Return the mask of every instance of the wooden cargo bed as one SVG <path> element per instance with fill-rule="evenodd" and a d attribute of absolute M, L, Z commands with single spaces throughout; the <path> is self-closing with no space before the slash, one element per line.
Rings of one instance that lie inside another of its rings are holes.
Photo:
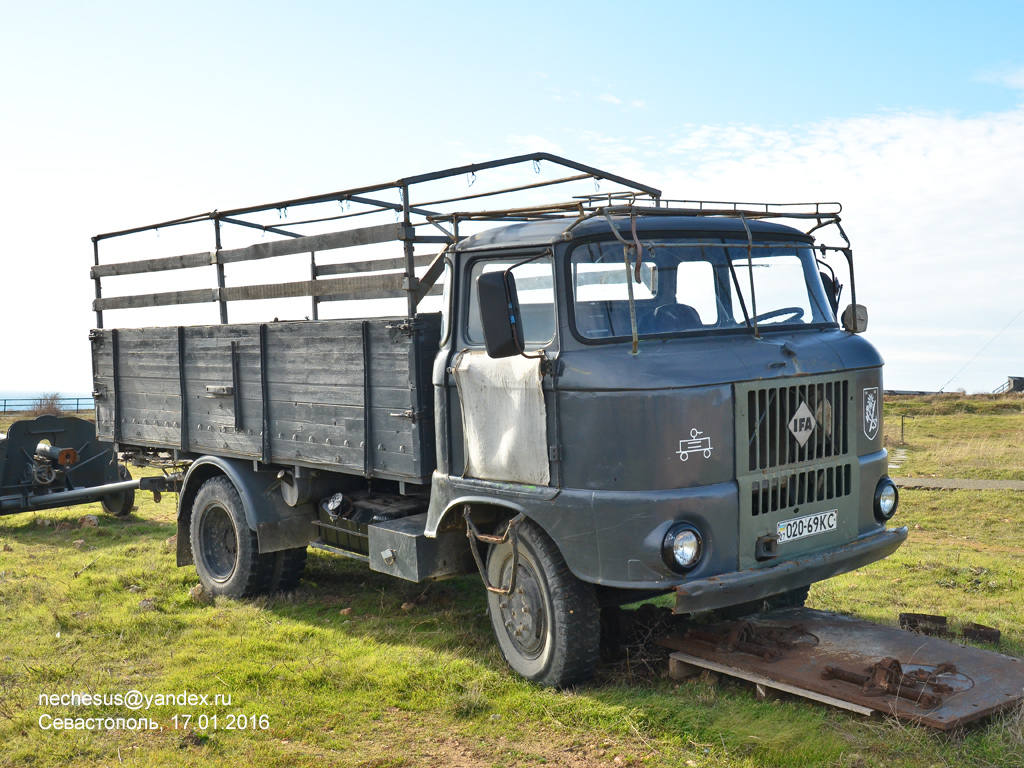
<path fill-rule="evenodd" d="M 91 334 L 98 437 L 118 443 L 121 450 L 138 447 L 259 460 L 268 464 L 294 465 L 426 484 L 435 466 L 435 456 L 431 365 L 439 343 L 440 314 L 421 314 L 412 322 L 404 318 L 385 318 L 158 328 L 98 330 Z"/>

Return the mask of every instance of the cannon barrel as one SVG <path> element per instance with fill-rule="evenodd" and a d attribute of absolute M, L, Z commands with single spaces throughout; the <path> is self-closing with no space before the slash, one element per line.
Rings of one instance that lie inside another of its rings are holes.
<path fill-rule="evenodd" d="M 53 460 L 62 466 L 68 466 L 78 462 L 78 454 L 75 448 L 60 448 L 44 443 L 40 443 L 36 446 L 35 455 Z"/>

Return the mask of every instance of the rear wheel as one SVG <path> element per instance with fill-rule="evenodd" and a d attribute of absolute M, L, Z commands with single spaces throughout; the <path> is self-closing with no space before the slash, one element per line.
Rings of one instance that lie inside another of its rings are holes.
<path fill-rule="evenodd" d="M 274 553 L 274 565 L 269 588 L 270 593 L 292 591 L 298 586 L 305 568 L 307 557 L 307 547 L 303 547 L 284 550 Z"/>
<path fill-rule="evenodd" d="M 508 596 L 488 592 L 488 606 L 492 624 L 501 653 L 513 670 L 523 677 L 545 686 L 561 688 L 583 682 L 592 676 L 598 660 L 600 636 L 600 614 L 594 586 L 579 580 L 572 574 L 553 541 L 538 527 L 526 520 L 517 527 L 518 562 L 514 588 Z M 513 553 L 511 541 L 491 546 L 487 563 L 487 578 L 493 586 L 507 587 L 512 579 Z"/>
<path fill-rule="evenodd" d="M 134 488 L 109 495 L 101 498 L 101 505 L 105 512 L 116 517 L 124 517 L 129 515 L 134 508 L 135 494 Z M 133 478 L 125 465 L 118 465 L 118 475 L 121 482 L 129 481 Z"/>
<path fill-rule="evenodd" d="M 249 528 L 238 491 L 226 477 L 217 477 L 206 481 L 199 490 L 193 504 L 190 531 L 190 541 L 196 569 L 203 586 L 213 594 L 237 598 L 255 595 L 267 591 L 274 572 L 275 554 L 259 554 L 256 533 Z"/>

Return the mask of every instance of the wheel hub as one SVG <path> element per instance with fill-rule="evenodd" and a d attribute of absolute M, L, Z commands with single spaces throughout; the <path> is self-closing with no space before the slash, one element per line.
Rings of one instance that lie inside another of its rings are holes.
<path fill-rule="evenodd" d="M 235 568 L 237 557 L 237 538 L 234 526 L 230 516 L 224 508 L 218 505 L 205 510 L 200 530 L 201 538 L 201 555 L 207 570 L 216 581 L 223 582 L 229 579 Z"/>
<path fill-rule="evenodd" d="M 544 646 L 546 629 L 543 608 L 543 599 L 537 575 L 529 565 L 520 559 L 516 577 L 516 585 L 514 590 L 500 599 L 499 606 L 502 622 L 512 642 L 523 657 L 534 658 L 539 656 Z M 510 574 L 505 573 L 506 583 Z"/>

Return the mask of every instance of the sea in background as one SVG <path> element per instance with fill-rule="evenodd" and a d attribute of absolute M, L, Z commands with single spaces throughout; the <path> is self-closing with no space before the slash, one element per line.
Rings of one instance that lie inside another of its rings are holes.
<path fill-rule="evenodd" d="M 54 390 L 40 391 L 18 390 L 0 390 L 0 398 L 9 399 L 36 399 L 57 391 L 62 398 L 91 398 L 91 392 L 85 391 L 72 391 Z"/>
<path fill-rule="evenodd" d="M 0 390 L 0 413 L 6 413 L 28 409 L 37 400 L 54 392 L 53 390 L 47 392 L 27 390 Z M 84 410 L 91 410 L 94 406 L 91 392 L 77 391 L 59 391 L 62 407 L 65 411 L 73 411 L 77 408 Z"/>

